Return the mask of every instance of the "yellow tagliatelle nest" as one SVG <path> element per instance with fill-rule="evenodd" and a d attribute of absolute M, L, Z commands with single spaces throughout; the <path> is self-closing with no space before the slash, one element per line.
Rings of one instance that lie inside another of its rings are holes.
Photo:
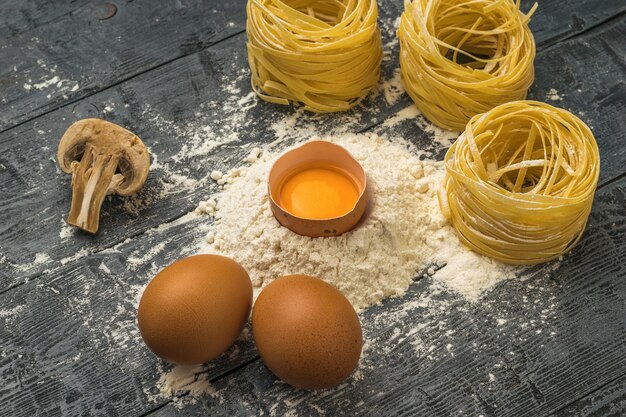
<path fill-rule="evenodd" d="M 504 0 L 406 0 L 398 32 L 401 50 L 400 59 L 401 71 L 404 87 L 419 109 L 434 123 L 444 128 L 461 131 L 472 116 L 485 112 L 502 103 L 524 99 L 534 79 L 535 42 L 527 23 L 537 6 L 536 3 L 526 16 L 520 10 L 520 1 Z"/>
<path fill-rule="evenodd" d="M 376 84 L 379 78 L 382 55 L 381 35 L 377 23 L 378 10 L 376 0 L 249 0 L 247 6 L 248 59 L 251 71 L 253 89 L 260 98 L 273 103 L 287 104 L 291 101 L 303 103 L 306 109 L 316 112 L 330 112 L 346 110 L 357 104 Z"/>
<path fill-rule="evenodd" d="M 535 264 L 556 258 L 568 251 L 578 242 L 586 225 L 598 179 L 600 166 L 598 147 L 591 131 L 581 120 L 569 112 L 543 103 L 531 101 L 517 101 L 498 106 L 486 113 L 473 117 L 445 157 L 446 175 L 439 194 L 439 202 L 444 215 L 452 224 L 462 242 L 477 252 L 510 264 Z"/>

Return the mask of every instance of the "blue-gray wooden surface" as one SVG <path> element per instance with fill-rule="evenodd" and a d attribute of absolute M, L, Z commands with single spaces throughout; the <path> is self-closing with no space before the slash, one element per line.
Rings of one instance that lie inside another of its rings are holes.
<path fill-rule="evenodd" d="M 163 365 L 137 340 L 134 295 L 156 271 L 183 255 L 211 228 L 205 217 L 184 221 L 183 216 L 218 189 L 205 176 L 213 169 L 225 170 L 240 165 L 252 146 L 268 144 L 276 138 L 271 124 L 295 111 L 261 102 L 241 115 L 237 108 L 217 111 L 206 104 L 232 99 L 231 83 L 240 90 L 237 99 L 250 93 L 245 50 L 245 1 L 111 1 L 0 0 L 0 416 L 102 415 L 107 416 L 253 415 L 494 416 L 621 416 L 626 414 L 626 8 L 625 0 L 542 0 L 531 24 L 537 42 L 536 79 L 529 96 L 544 102 L 553 88 L 563 98 L 555 104 L 579 114 L 594 129 L 602 159 L 600 183 L 587 231 L 581 243 L 560 262 L 528 269 L 519 279 L 502 283 L 475 304 L 425 278 L 417 279 L 406 295 L 366 310 L 361 316 L 368 346 L 357 374 L 337 388 L 315 393 L 300 391 L 278 382 L 259 360 L 250 340 L 243 341 L 207 368 L 215 393 L 193 403 L 154 396 Z M 137 132 L 167 169 L 153 170 L 132 211 L 121 198 L 110 198 L 104 205 L 99 235 L 68 233 L 62 222 L 70 206 L 70 178 L 56 169 L 53 159 L 59 138 L 71 122 L 89 116 L 103 117 Z M 347 115 L 301 116 L 325 134 L 349 119 L 351 130 L 400 135 L 440 159 L 445 149 L 411 119 L 389 128 L 381 124 L 411 103 L 406 94 L 391 105 L 380 94 Z M 218 148 L 207 156 L 175 160 L 186 140 L 186 125 L 213 127 L 238 118 L 238 141 Z M 393 40 L 393 22 L 402 12 L 402 1 L 380 1 L 380 15 L 389 57 L 383 64 L 383 79 L 390 79 L 398 65 L 398 46 Z M 174 172 L 199 181 L 202 186 L 175 189 Z M 145 263 L 128 263 L 155 248 L 160 250 Z M 62 83 L 44 85 L 56 75 Z M 155 124 L 155 115 L 168 122 Z"/>

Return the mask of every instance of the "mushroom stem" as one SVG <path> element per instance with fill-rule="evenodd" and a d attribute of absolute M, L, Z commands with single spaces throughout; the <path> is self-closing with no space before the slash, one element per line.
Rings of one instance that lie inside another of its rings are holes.
<path fill-rule="evenodd" d="M 147 147 L 136 135 L 120 126 L 100 119 L 83 119 L 72 124 L 66 131 L 60 141 L 57 152 L 57 158 L 60 168 L 63 172 L 72 174 L 72 202 L 67 222 L 95 235 L 99 226 L 99 213 L 105 196 L 111 194 L 129 196 L 141 189 L 147 177 L 150 164 L 150 157 Z"/>
<path fill-rule="evenodd" d="M 94 234 L 99 229 L 99 215 L 101 206 L 118 164 L 118 156 L 100 152 L 92 146 L 87 145 L 81 160 L 72 164 L 73 175 L 72 180 L 72 203 L 67 222 L 88 232 Z"/>

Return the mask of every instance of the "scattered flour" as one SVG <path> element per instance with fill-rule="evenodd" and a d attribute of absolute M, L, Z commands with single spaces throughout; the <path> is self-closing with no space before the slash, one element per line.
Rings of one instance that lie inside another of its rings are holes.
<path fill-rule="evenodd" d="M 103 271 L 103 272 L 107 274 L 111 274 L 111 272 L 109 268 L 108 268 L 104 262 L 102 262 L 99 266 L 99 268 L 98 269 Z"/>
<path fill-rule="evenodd" d="M 553 88 L 551 88 L 546 96 L 547 99 L 551 101 L 562 101 L 563 99 L 564 98 L 560 95 L 559 94 L 557 90 Z"/>
<path fill-rule="evenodd" d="M 421 116 L 421 112 L 417 108 L 415 105 L 410 105 L 401 110 L 389 118 L 384 121 L 383 126 L 387 127 L 391 127 L 396 126 L 400 123 L 406 120 L 413 120 Z"/>
<path fill-rule="evenodd" d="M 50 256 L 46 253 L 37 253 L 33 262 L 36 265 L 45 263 L 51 260 Z"/>
<path fill-rule="evenodd" d="M 60 261 L 61 265 L 65 265 L 76 260 L 87 256 L 91 254 L 93 252 L 85 248 L 81 248 L 83 249 L 78 250 L 74 255 L 67 257 L 61 259 Z"/>
<path fill-rule="evenodd" d="M 405 91 L 402 85 L 401 78 L 401 73 L 398 67 L 394 72 L 392 78 L 386 80 L 381 83 L 381 87 L 385 100 L 388 105 L 392 105 L 396 103 L 400 97 Z"/>
<path fill-rule="evenodd" d="M 318 129 L 317 121 L 329 115 L 309 115 L 303 108 L 299 108 L 291 114 L 272 123 L 271 128 L 274 132 L 275 140 L 271 145 L 273 147 L 283 147 L 288 144 L 307 139 L 315 135 Z M 355 126 L 359 123 L 360 114 L 353 111 L 348 113 L 340 113 L 332 115 L 334 121 L 333 126 L 330 130 L 329 135 L 338 135 L 345 134 L 353 130 Z"/>
<path fill-rule="evenodd" d="M 209 101 L 196 115 L 198 120 L 202 120 L 205 114 L 215 112 L 223 116 L 217 119 L 211 119 L 210 124 L 193 125 L 177 129 L 186 139 L 180 150 L 172 159 L 177 162 L 194 159 L 194 157 L 206 155 L 219 146 L 240 141 L 240 135 L 247 130 L 246 116 L 248 111 L 257 105 L 259 99 L 251 92 L 242 97 L 240 85 L 244 84 L 250 76 L 249 71 L 246 67 L 240 70 L 233 79 L 224 76 L 222 81 L 223 89 L 228 93 L 225 99 L 217 101 Z"/>
<path fill-rule="evenodd" d="M 24 305 L 19 305 L 11 309 L 0 309 L 0 318 L 5 319 L 5 320 L 10 319 L 16 316 L 21 312 L 23 311 L 24 307 Z"/>
<path fill-rule="evenodd" d="M 40 90 L 47 88 L 56 84 L 58 84 L 62 83 L 62 82 L 58 76 L 55 76 L 47 80 L 43 81 L 39 83 L 33 84 L 33 87 Z"/>
<path fill-rule="evenodd" d="M 182 392 L 187 392 L 194 397 L 202 394 L 211 394 L 215 392 L 210 384 L 207 370 L 204 365 L 192 366 L 187 366 L 179 365 L 173 367 L 170 372 L 163 372 L 157 384 L 161 396 L 166 397 L 172 397 Z"/>
<path fill-rule="evenodd" d="M 385 120 L 382 126 L 387 127 L 393 127 L 405 121 L 409 120 L 416 124 L 421 130 L 429 134 L 436 143 L 446 148 L 452 145 L 459 135 L 459 132 L 446 130 L 432 124 L 426 119 L 415 105 L 411 104 L 398 112 L 391 117 Z"/>
<path fill-rule="evenodd" d="M 149 260 L 152 260 L 153 258 L 164 250 L 166 243 L 162 242 L 157 244 L 151 248 L 147 251 L 141 250 L 141 256 L 139 256 L 139 253 L 134 253 L 127 257 L 127 264 L 130 270 L 134 270 L 136 267 L 145 263 Z"/>
<path fill-rule="evenodd" d="M 478 255 L 470 250 L 460 243 L 458 239 L 439 248 L 437 255 L 438 262 L 446 265 L 434 274 L 435 279 L 440 280 L 447 286 L 458 291 L 470 300 L 477 300 L 485 290 L 489 289 L 502 280 L 515 277 L 515 272 L 521 269 L 515 267 L 504 265 L 486 257 Z"/>
<path fill-rule="evenodd" d="M 51 78 L 42 81 L 38 83 L 31 84 L 32 80 L 28 80 L 29 82 L 23 84 L 23 88 L 28 91 L 32 90 L 34 88 L 38 90 L 49 89 L 47 88 L 55 87 L 61 91 L 69 91 L 74 92 L 79 89 L 79 84 L 65 79 L 61 79 L 57 74 Z M 49 93 L 46 98 L 50 98 L 53 96 Z M 74 84 L 70 89 L 69 85 L 73 83 Z"/>
<path fill-rule="evenodd" d="M 459 132 L 445 130 L 435 125 L 430 123 L 424 116 L 416 118 L 416 122 L 419 127 L 425 132 L 430 134 L 437 143 L 444 147 L 450 147 L 459 136 Z"/>
<path fill-rule="evenodd" d="M 304 140 L 316 135 L 318 131 L 318 123 L 329 115 L 311 115 L 302 108 L 298 108 L 290 115 L 282 118 L 272 123 L 271 128 L 274 132 L 275 140 L 271 146 L 275 148 L 296 142 Z M 391 106 L 397 103 L 405 91 L 401 82 L 400 70 L 394 70 L 393 75 L 388 79 L 383 79 L 379 84 L 372 92 L 369 99 L 373 99 L 379 95 L 383 96 L 387 105 Z M 357 127 L 362 129 L 362 123 L 363 112 L 357 107 L 349 112 L 332 114 L 333 124 L 327 134 L 334 136 L 346 134 L 354 131 Z M 370 109 L 375 115 L 378 112 Z M 375 123 L 375 118 L 370 120 Z"/>
<path fill-rule="evenodd" d="M 145 285 L 134 284 L 136 285 L 130 285 L 131 294 L 134 294 L 133 301 L 133 306 L 136 311 L 138 307 L 141 297 L 142 296 L 145 289 Z"/>
<path fill-rule="evenodd" d="M 372 211 L 360 227 L 340 237 L 313 239 L 297 235 L 279 225 L 272 215 L 267 198 L 266 178 L 272 163 L 286 146 L 308 140 L 316 135 L 318 123 L 324 116 L 307 114 L 300 108 L 270 125 L 276 139 L 265 151 L 254 147 L 242 166 L 225 173 L 208 166 L 206 178 L 194 179 L 173 170 L 168 162 L 159 162 L 154 152 L 151 170 L 161 170 L 164 174 L 162 192 L 156 197 L 205 186 L 212 180 L 222 186 L 221 193 L 199 203 L 195 211 L 174 224 L 202 215 L 214 218 L 215 223 L 201 229 L 206 236 L 199 252 L 215 252 L 234 258 L 246 268 L 253 280 L 256 296 L 263 287 L 279 276 L 291 273 L 305 273 L 322 278 L 339 288 L 359 310 L 378 303 L 385 297 L 403 295 L 413 281 L 421 275 L 429 282 L 428 294 L 420 294 L 418 299 L 379 315 L 381 325 L 397 322 L 398 318 L 410 320 L 419 309 L 429 308 L 432 316 L 447 311 L 448 304 L 431 298 L 443 288 L 451 289 L 470 300 L 476 300 L 497 282 L 514 276 L 517 270 L 475 254 L 462 246 L 439 211 L 436 192 L 443 175 L 442 162 L 420 160 L 420 152 L 401 140 L 393 142 L 373 134 L 349 134 L 359 122 L 362 115 L 357 111 L 332 115 L 334 124 L 328 139 L 345 147 L 364 165 L 374 198 Z M 224 101 L 205 103 L 191 119 L 196 122 L 183 125 L 163 118 L 151 107 L 144 108 L 143 118 L 164 131 L 184 139 L 172 159 L 176 163 L 200 163 L 218 147 L 239 142 L 247 135 L 247 112 L 258 104 L 258 99 L 253 92 L 242 95 L 241 87 L 249 77 L 248 69 L 241 69 L 233 78 L 223 80 L 222 87 L 229 93 Z M 186 392 L 192 397 L 206 394 L 216 397 L 216 391 L 210 383 L 207 365 L 165 368 L 159 363 L 158 397 L 177 398 Z M 395 327 L 387 341 L 366 339 L 362 362 L 350 381 L 359 381 L 368 367 L 377 367 L 375 351 L 381 347 L 390 354 L 401 341 L 409 338 L 418 354 L 435 355 L 437 347 L 426 344 L 417 335 L 427 324 L 415 323 L 407 333 Z M 145 286 L 130 285 L 131 300 L 117 306 L 114 317 L 125 318 L 107 324 L 102 332 L 129 352 L 139 339 L 134 314 Z M 388 127 L 410 119 L 443 146 L 449 146 L 456 135 L 433 126 L 425 120 L 415 106 L 410 105 L 383 123 Z M 374 94 L 382 94 L 387 105 L 395 105 L 404 93 L 399 70 L 395 70 L 389 79 L 383 79 Z M 145 252 L 131 254 L 127 259 L 127 269 L 134 270 L 157 257 L 165 248 L 164 242 Z M 25 90 L 55 86 L 69 89 L 67 81 L 57 77 L 35 84 L 24 84 Z M 126 199 L 128 211 L 139 212 L 151 196 L 140 196 L 135 199 Z M 61 260 L 62 265 L 89 254 L 85 248 L 73 256 Z M 73 235 L 73 228 L 64 224 L 59 235 L 62 239 Z M 224 116 L 216 121 L 203 122 L 206 114 L 216 112 Z M 386 33 L 397 29 L 399 18 L 387 22 Z M 394 35 L 389 41 L 386 49 L 397 48 L 397 39 Z M 0 310 L 0 317 L 9 317 L 20 312 Z M 109 267 L 102 261 L 98 270 L 111 275 Z M 89 326 L 97 328 L 96 318 L 86 316 Z M 153 230 L 159 233 L 172 225 L 163 225 Z M 443 345 L 443 350 L 453 353 L 453 345 Z M 181 254 L 196 248 L 181 248 Z M 107 252 L 114 253 L 123 242 Z M 107 105 L 105 112 L 114 110 Z"/>
<path fill-rule="evenodd" d="M 48 253 L 36 253 L 34 258 L 31 262 L 20 264 L 9 262 L 4 256 L 0 257 L 0 263 L 6 263 L 10 265 L 19 271 L 24 272 L 30 271 L 39 266 L 47 263 L 52 260 Z M 51 270 L 46 269 L 41 272 L 46 274 Z M 26 277 L 24 282 L 28 282 L 28 277 Z"/>
<path fill-rule="evenodd" d="M 37 63 L 40 69 L 45 72 L 48 78 L 41 78 L 39 82 L 33 82 L 33 79 L 29 78 L 27 82 L 21 86 L 27 91 L 34 89 L 41 90 L 48 89 L 55 86 L 59 92 L 65 92 L 69 91 L 74 92 L 79 89 L 79 84 L 70 80 L 61 78 L 56 74 L 58 69 L 57 65 L 50 66 L 42 59 L 38 59 Z M 52 96 L 52 94 L 48 94 L 47 97 L 49 100 Z M 66 95 L 62 96 L 67 99 Z M 14 68 L 15 72 L 18 69 Z M 74 86 L 70 87 L 71 83 Z"/>
<path fill-rule="evenodd" d="M 401 141 L 393 142 L 373 134 L 348 134 L 326 139 L 345 147 L 365 168 L 374 198 L 373 208 L 364 223 L 354 230 L 336 238 L 311 238 L 300 236 L 279 225 L 272 215 L 267 198 L 266 180 L 270 167 L 279 154 L 253 148 L 245 166 L 213 176 L 224 183 L 223 191 L 209 200 L 200 202 L 195 213 L 213 217 L 215 222 L 200 249 L 200 253 L 217 253 L 234 258 L 244 266 L 252 278 L 256 296 L 263 287 L 281 275 L 303 273 L 317 276 L 333 284 L 343 292 L 358 310 L 378 303 L 385 297 L 403 295 L 419 273 L 432 280 L 427 294 L 400 306 L 401 311 L 394 310 L 378 315 L 377 323 L 383 326 L 427 308 L 431 317 L 446 312 L 449 301 L 433 301 L 444 288 L 451 289 L 470 300 L 475 300 L 499 281 L 514 277 L 517 269 L 475 254 L 463 246 L 441 214 L 437 202 L 436 191 L 443 176 L 442 162 L 419 159 L 418 151 Z M 185 401 L 194 401 L 197 394 L 217 395 L 203 368 L 175 366 L 170 371 L 164 371 L 158 383 L 159 395 L 181 401 L 180 393 L 190 393 Z M 417 335 L 430 320 L 415 324 L 408 334 L 397 329 L 383 341 L 366 341 L 358 370 L 348 383 L 354 383 L 358 373 L 377 366 L 368 359 L 370 350 L 381 348 L 390 353 L 403 340 L 409 338 L 417 354 L 431 358 L 437 354 L 437 346 L 427 347 Z M 416 110 L 405 110 L 400 117 L 413 118 Z M 452 355 L 452 346 L 445 351 Z"/>
<path fill-rule="evenodd" d="M 157 366 L 160 376 L 154 389 L 144 389 L 144 392 L 150 401 L 157 402 L 164 398 L 168 398 L 176 408 L 182 408 L 188 404 L 197 402 L 198 398 L 204 395 L 209 395 L 223 402 L 222 393 L 218 393 L 210 382 L 209 369 L 210 365 L 177 365 L 173 366 L 160 362 Z"/>
<path fill-rule="evenodd" d="M 224 191 L 216 197 L 217 205 L 204 212 L 214 212 L 215 227 L 201 251 L 206 253 L 215 252 L 234 258 L 247 269 L 257 291 L 281 275 L 301 273 L 317 276 L 333 284 L 346 295 L 358 310 L 377 303 L 386 297 L 402 295 L 414 279 L 419 270 L 433 264 L 438 268 L 432 270 L 434 278 L 467 297 L 474 300 L 498 281 L 514 276 L 516 270 L 475 254 L 462 246 L 451 228 L 440 213 L 436 192 L 443 175 L 442 162 L 421 161 L 415 151 L 408 150 L 408 144 L 392 142 L 373 134 L 339 136 L 328 139 L 345 147 L 362 163 L 368 175 L 374 200 L 373 209 L 363 224 L 355 230 L 336 238 L 311 238 L 300 236 L 279 225 L 272 215 L 267 198 L 266 178 L 277 153 L 263 153 L 257 161 L 233 177 L 229 172 L 220 179 L 227 179 Z"/>
<path fill-rule="evenodd" d="M 180 172 L 178 167 L 182 163 L 193 164 L 197 167 L 207 168 L 211 172 L 211 165 L 216 162 L 206 157 L 220 147 L 241 141 L 240 137 L 243 133 L 250 134 L 247 119 L 247 112 L 258 104 L 258 99 L 252 91 L 242 97 L 240 85 L 245 85 L 249 77 L 249 71 L 247 68 L 238 71 L 236 76 L 231 78 L 224 77 L 221 87 L 228 93 L 225 100 L 204 102 L 197 111 L 184 123 L 166 119 L 153 107 L 146 105 L 142 113 L 142 118 L 165 134 L 181 138 L 179 147 L 171 157 L 163 162 L 159 161 L 156 154 L 152 152 L 151 171 L 161 171 L 159 191 L 151 194 L 145 190 L 130 201 L 125 202 L 127 211 L 137 214 L 151 202 L 169 195 L 201 188 L 211 180 L 210 174 L 203 178 L 197 179 L 191 178 Z M 221 114 L 220 118 L 206 117 L 214 113 Z"/>
<path fill-rule="evenodd" d="M 383 129 L 393 129 L 402 124 L 412 125 L 424 132 L 436 143 L 442 148 L 449 148 L 459 136 L 459 132 L 443 129 L 433 124 L 426 119 L 414 104 L 410 104 L 397 112 L 389 118 L 385 119 L 381 126 Z"/>
<path fill-rule="evenodd" d="M 62 217 L 61 220 L 61 228 L 59 234 L 60 239 L 65 239 L 70 237 L 74 235 L 75 229 L 75 228 L 70 225 L 65 221 L 64 217 Z"/>

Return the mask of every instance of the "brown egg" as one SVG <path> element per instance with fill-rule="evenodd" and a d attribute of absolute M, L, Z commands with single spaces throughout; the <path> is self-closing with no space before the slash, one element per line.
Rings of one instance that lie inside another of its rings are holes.
<path fill-rule="evenodd" d="M 252 317 L 252 329 L 255 343 L 261 357 L 268 368 L 283 381 L 300 388 L 311 389 L 319 389 L 331 387 L 339 383 L 349 376 L 358 363 L 363 343 L 362 332 L 358 316 L 349 301 L 334 287 L 319 279 L 303 275 L 290 275 L 276 280 L 263 289 L 254 306 Z"/>
<path fill-rule="evenodd" d="M 217 357 L 233 344 L 240 334 L 248 317 L 252 303 L 252 285 L 247 272 L 235 261 L 219 255 L 196 255 L 176 261 L 158 273 L 145 289 L 138 308 L 138 323 L 141 334 L 146 344 L 155 354 L 168 361 L 180 364 L 193 364 L 202 363 Z"/>

